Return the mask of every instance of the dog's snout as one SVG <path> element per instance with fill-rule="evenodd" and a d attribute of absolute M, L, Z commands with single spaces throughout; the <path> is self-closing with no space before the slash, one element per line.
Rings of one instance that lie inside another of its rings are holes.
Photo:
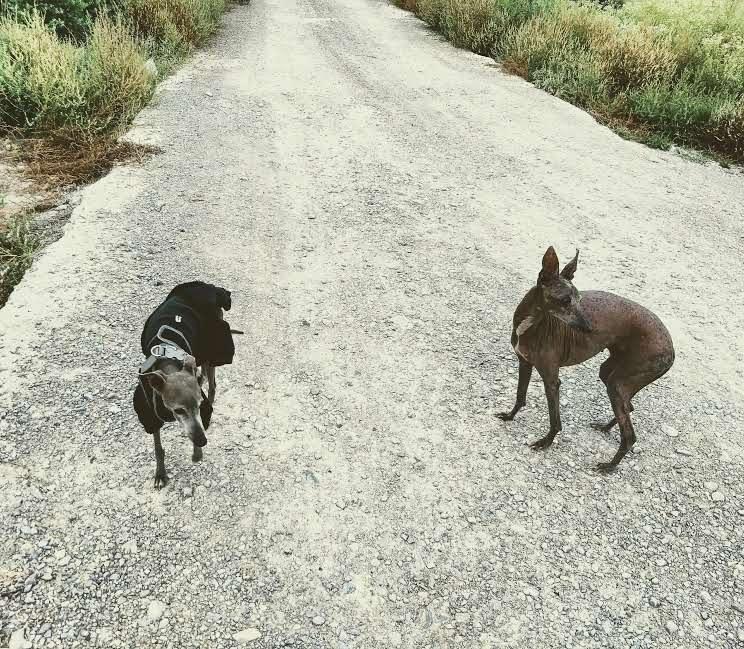
<path fill-rule="evenodd" d="M 204 432 L 200 431 L 193 431 L 189 436 L 194 445 L 200 448 L 206 446 L 208 441 Z"/>

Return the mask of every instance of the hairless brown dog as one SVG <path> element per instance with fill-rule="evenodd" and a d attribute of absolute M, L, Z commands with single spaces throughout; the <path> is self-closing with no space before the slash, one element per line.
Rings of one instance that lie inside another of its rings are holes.
<path fill-rule="evenodd" d="M 643 306 L 613 294 L 599 291 L 579 292 L 572 284 L 578 261 L 578 255 L 559 272 L 559 260 L 552 246 L 545 253 L 536 286 L 530 289 L 515 311 L 511 341 L 519 361 L 519 377 L 516 402 L 512 411 L 497 415 L 503 420 L 511 421 L 526 402 L 526 393 L 534 366 L 543 380 L 549 410 L 550 428 L 548 434 L 529 445 L 535 450 L 549 447 L 561 428 L 559 405 L 559 368 L 579 364 L 608 349 L 611 355 L 600 366 L 600 377 L 606 387 L 615 417 L 608 424 L 592 424 L 596 428 L 606 433 L 617 423 L 621 429 L 621 443 L 612 461 L 598 464 L 597 469 L 604 472 L 613 470 L 637 440 L 630 417 L 633 408 L 631 400 L 640 390 L 665 374 L 673 365 L 675 354 L 670 334 L 659 318 Z"/>

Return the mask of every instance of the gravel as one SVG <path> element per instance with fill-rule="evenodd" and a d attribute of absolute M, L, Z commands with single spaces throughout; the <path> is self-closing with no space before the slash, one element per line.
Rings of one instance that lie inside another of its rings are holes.
<path fill-rule="evenodd" d="M 741 173 L 624 142 L 577 109 L 497 71 L 489 61 L 452 48 L 408 15 L 380 0 L 257 0 L 228 14 L 222 35 L 162 87 L 152 107 L 140 116 L 131 138 L 160 146 L 163 152 L 137 167 L 119 167 L 84 192 L 63 237 L 45 251 L 0 314 L 0 647 L 16 636 L 40 649 L 237 647 L 345 647 L 736 648 L 744 620 L 732 604 L 744 602 L 744 481 L 742 473 L 744 322 L 741 289 Z M 509 424 L 493 416 L 513 403 L 518 375 L 509 339 L 513 309 L 535 278 L 548 243 L 565 258 L 581 247 L 577 286 L 613 290 L 652 307 L 670 327 L 678 352 L 673 371 L 633 400 L 638 447 L 612 476 L 598 476 L 590 469 L 617 449 L 617 434 L 600 435 L 589 423 L 611 417 L 598 372 L 601 357 L 561 372 L 564 429 L 552 449 L 536 454 L 525 445 L 547 431 L 547 412 L 539 377 L 534 377 L 525 411 Z M 217 370 L 217 402 L 203 462 L 193 464 L 189 442 L 171 425 L 163 433 L 170 484 L 155 492 L 152 441 L 140 428 L 131 407 L 142 322 L 173 285 L 197 277 L 234 290 L 230 324 L 242 330 L 234 364 Z"/>

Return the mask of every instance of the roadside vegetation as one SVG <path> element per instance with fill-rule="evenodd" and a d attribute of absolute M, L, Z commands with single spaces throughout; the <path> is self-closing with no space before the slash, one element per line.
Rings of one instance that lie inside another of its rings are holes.
<path fill-rule="evenodd" d="M 724 161 L 744 162 L 744 0 L 435 0 L 392 0 L 399 6 L 413 12 L 455 45 L 499 60 L 507 71 L 523 77 L 539 87 L 581 107 L 622 134 L 665 149 L 673 144 L 700 149 Z"/>
<path fill-rule="evenodd" d="M 108 171 L 114 162 L 143 154 L 133 146 L 118 142 L 119 136 L 150 99 L 157 82 L 214 32 L 230 0 L 0 0 L 0 132 L 16 141 L 16 159 L 39 183 L 61 187 L 88 182 Z M 28 218 L 18 217 L 0 225 L 0 307 L 29 264 L 35 240 L 29 233 Z"/>

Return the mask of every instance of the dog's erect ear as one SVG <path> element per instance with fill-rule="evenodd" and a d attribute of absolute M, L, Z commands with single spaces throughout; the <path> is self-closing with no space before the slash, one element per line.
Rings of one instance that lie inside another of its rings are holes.
<path fill-rule="evenodd" d="M 197 370 L 195 358 L 192 356 L 186 356 L 183 363 L 183 370 L 191 373 L 196 377 Z"/>
<path fill-rule="evenodd" d="M 578 258 L 579 254 L 579 250 L 577 249 L 575 257 L 567 264 L 564 267 L 560 273 L 560 276 L 569 281 L 572 281 L 577 268 Z"/>
<path fill-rule="evenodd" d="M 150 386 L 152 388 L 161 395 L 165 388 L 166 378 L 164 374 L 161 371 L 158 370 L 151 372 L 142 375 Z"/>
<path fill-rule="evenodd" d="M 557 255 L 553 247 L 551 245 L 545 253 L 542 262 L 542 269 L 537 280 L 540 282 L 548 281 L 554 279 L 558 276 L 559 262 Z"/>

